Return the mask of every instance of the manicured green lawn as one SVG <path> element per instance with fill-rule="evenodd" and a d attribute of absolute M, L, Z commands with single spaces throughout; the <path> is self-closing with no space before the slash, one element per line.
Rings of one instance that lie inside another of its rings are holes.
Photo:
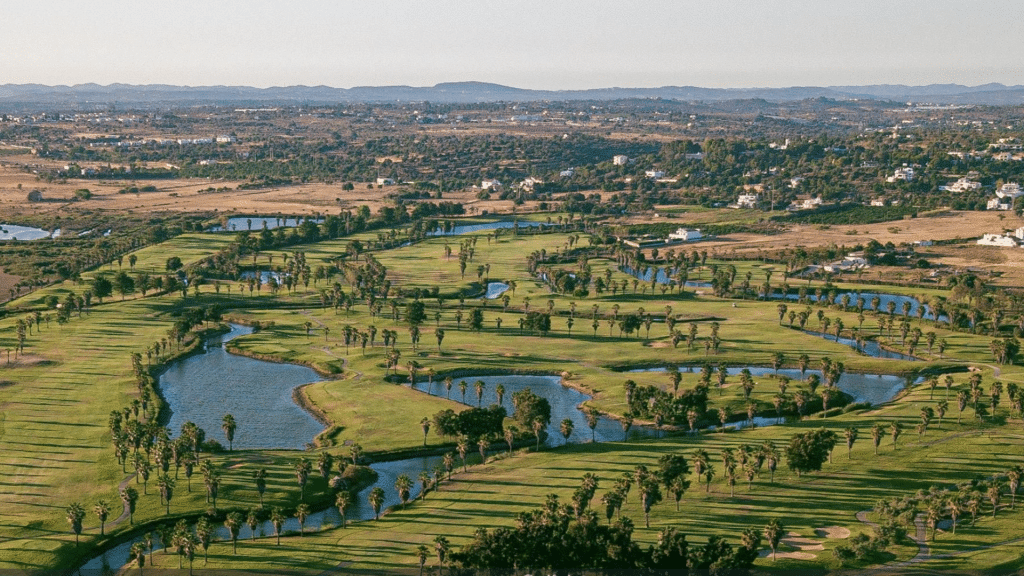
<path fill-rule="evenodd" d="M 317 291 L 330 285 L 323 281 L 277 296 L 218 293 L 204 286 L 201 297 L 170 295 L 121 300 L 117 296 L 60 326 L 54 321 L 29 335 L 24 356 L 11 366 L 0 356 L 0 510 L 0 568 L 64 568 L 93 553 L 101 541 L 92 505 L 101 498 L 111 503 L 111 521 L 121 512 L 116 486 L 124 477 L 111 448 L 106 417 L 137 396 L 129 357 L 164 337 L 183 307 L 221 305 L 232 319 L 261 323 L 266 328 L 231 344 L 243 353 L 310 365 L 332 376 L 304 389 L 305 396 L 337 426 L 327 438 L 335 455 L 347 455 L 346 443 L 358 442 L 370 456 L 423 445 L 420 419 L 457 404 L 403 386 L 410 361 L 416 362 L 420 382 L 427 374 L 516 371 L 560 374 L 595 398 L 587 403 L 613 415 L 625 413 L 624 380 L 671 389 L 665 373 L 622 373 L 625 367 L 716 364 L 769 366 L 776 351 L 783 353 L 790 368 L 804 352 L 815 369 L 823 356 L 844 363 L 848 372 L 890 373 L 978 365 L 988 391 L 994 376 L 988 337 L 949 332 L 911 317 L 911 324 L 948 341 L 944 357 L 928 354 L 923 341 L 917 353 L 930 361 L 905 362 L 868 358 L 841 344 L 780 325 L 776 302 L 720 300 L 693 288 L 678 294 L 638 290 L 578 298 L 557 295 L 527 273 L 526 256 L 543 250 L 550 254 L 567 248 L 568 234 L 492 238 L 479 234 L 474 257 L 462 279 L 456 255 L 460 238 L 434 238 L 404 248 L 374 253 L 396 285 L 472 295 L 479 265 L 490 264 L 489 279 L 517 281 L 509 306 L 468 296 L 461 308 L 456 297 L 425 300 L 427 315 L 418 349 L 411 347 L 409 328 L 386 308 L 375 318 L 360 301 L 348 312 L 322 307 Z M 516 513 L 539 504 L 552 491 L 567 499 L 585 471 L 599 474 L 603 492 L 617 476 L 639 464 L 654 465 L 660 453 L 706 447 L 716 459 L 720 448 L 773 440 L 781 447 L 796 430 L 825 424 L 838 432 L 855 425 L 861 434 L 849 461 L 843 443 L 821 473 L 799 478 L 781 470 L 773 487 L 762 477 L 749 493 L 743 480 L 731 498 L 720 473 L 708 494 L 694 483 L 677 514 L 671 504 L 659 503 L 645 529 L 634 492 L 623 512 L 635 520 L 641 542 L 654 542 L 661 527 L 680 524 L 696 543 L 713 534 L 724 534 L 735 543 L 743 527 L 759 527 L 776 515 L 793 531 L 812 538 L 814 528 L 836 525 L 864 531 L 852 516 L 880 499 L 1002 472 L 1015 464 L 1022 440 L 1004 399 L 994 423 L 976 424 L 969 408 L 958 427 L 954 392 L 944 424 L 933 423 L 923 438 L 914 433 L 922 409 L 945 395 L 941 384 L 934 401 L 923 385 L 883 408 L 737 433 L 573 447 L 495 461 L 474 468 L 422 502 L 377 522 L 285 540 L 279 548 L 269 540 L 242 544 L 236 559 L 225 545 L 214 544 L 210 566 L 274 570 L 299 567 L 325 569 L 341 562 L 368 569 L 414 566 L 414 547 L 442 533 L 461 545 L 476 528 L 511 524 Z M 299 455 L 288 451 L 249 451 L 213 457 L 223 476 L 219 507 L 246 509 L 258 501 L 250 472 L 259 465 L 271 471 L 267 503 L 291 508 L 299 501 L 293 466 Z M 1000 512 L 996 519 L 979 518 L 976 528 L 961 527 L 955 536 L 940 534 L 933 553 L 948 554 L 1023 536 L 1014 512 Z M 230 240 L 227 236 L 192 234 L 140 251 L 136 269 L 160 274 L 170 254 L 190 263 L 218 251 Z M 661 318 L 638 334 L 623 336 L 606 322 L 617 306 L 619 316 L 643 311 L 661 317 L 669 305 L 684 335 L 691 320 L 698 324 L 698 343 L 689 351 L 685 341 L 673 348 Z M 68 283 L 38 291 L 7 306 L 16 313 L 0 321 L 0 351 L 15 347 L 14 321 L 41 307 L 45 295 L 84 291 L 88 286 Z M 314 268 L 345 252 L 349 239 L 259 254 L 257 266 L 278 266 L 286 252 L 303 251 Z M 885 439 L 879 457 L 872 456 L 869 426 L 898 418 L 906 429 L 895 452 Z M 198 472 L 190 495 L 180 480 L 170 514 L 200 513 L 208 507 Z M 518 327 L 529 298 L 529 310 L 553 308 L 552 332 L 539 336 Z M 746 412 L 737 377 L 730 377 L 722 393 L 712 389 L 709 408 L 728 406 L 733 413 Z M 396 382 L 385 381 L 385 353 L 379 331 L 396 330 L 401 354 Z M 71 501 L 81 501 L 87 512 L 81 545 L 76 548 L 63 512 Z M 136 523 L 153 522 L 164 515 L 151 478 L 148 495 L 139 502 Z M 1013 561 L 1018 544 L 963 556 L 983 566 Z M 379 330 L 375 347 L 345 346 L 342 337 L 346 325 L 366 332 L 372 324 Z M 767 410 L 779 388 L 773 378 L 758 378 L 751 399 Z M 777 567 L 838 566 L 828 551 L 837 543 L 829 539 L 814 561 L 779 560 Z M 702 342 L 717 321 L 723 342 L 718 353 L 706 355 Z M 847 329 L 858 326 L 857 313 L 826 309 L 829 319 L 841 318 Z M 999 380 L 1024 383 L 1018 367 L 1002 366 Z M 861 333 L 877 336 L 878 316 L 867 312 Z M 483 330 L 469 330 L 469 312 L 483 307 Z M 959 557 L 934 564 L 949 569 L 973 565 Z M 595 276 L 614 265 L 609 261 L 591 261 Z M 686 373 L 679 389 L 693 388 L 698 375 Z M 897 558 L 910 558 L 917 549 L 894 549 Z M 129 529 L 125 523 L 107 528 L 115 536 Z M 323 491 L 323 480 L 315 473 L 311 489 Z M 567 321 L 572 303 L 577 306 L 571 333 Z M 744 263 L 758 282 L 759 264 Z M 596 333 L 590 323 L 595 303 L 599 322 Z M 967 373 L 955 374 L 956 387 L 963 387 Z M 454 249 L 451 260 L 444 257 L 445 241 Z M 208 430 L 207 437 L 223 440 L 220 430 Z M 438 327 L 446 332 L 440 347 L 435 339 Z M 441 440 L 431 432 L 427 443 L 436 447 Z M 899 334 L 895 330 L 889 343 L 899 348 Z M 613 269 L 615 280 L 631 278 Z M 793 381 L 790 394 L 805 384 Z M 806 327 L 818 328 L 813 314 Z"/>

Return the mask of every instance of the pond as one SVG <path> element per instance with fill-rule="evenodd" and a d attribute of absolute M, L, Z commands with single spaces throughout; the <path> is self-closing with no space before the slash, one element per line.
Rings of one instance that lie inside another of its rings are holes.
<path fill-rule="evenodd" d="M 322 219 L 305 218 L 271 217 L 242 217 L 229 217 L 226 225 L 217 225 L 208 229 L 208 232 L 214 232 L 259 231 L 263 229 L 275 229 L 281 227 L 286 227 L 290 228 L 299 226 L 303 221 L 308 220 L 317 223 L 323 222 Z"/>
<path fill-rule="evenodd" d="M 13 240 L 26 241 L 43 239 L 52 237 L 51 232 L 37 228 L 8 224 L 0 224 L 0 240 Z M 55 231 L 56 236 L 60 235 L 59 229 Z"/>
<path fill-rule="evenodd" d="M 619 441 L 623 440 L 623 431 L 618 421 L 602 416 L 592 434 L 587 424 L 586 415 L 577 407 L 592 397 L 562 384 L 560 376 L 503 375 L 499 376 L 471 376 L 455 378 L 450 393 L 446 388 L 444 382 L 436 379 L 431 383 L 424 379 L 417 382 L 416 389 L 438 397 L 446 397 L 466 405 L 487 407 L 498 402 L 497 387 L 500 383 L 506 390 L 501 403 L 511 418 L 513 414 L 512 394 L 528 387 L 534 393 L 548 400 L 551 406 L 551 421 L 546 431 L 548 435 L 547 446 L 559 446 L 567 443 L 560 431 L 561 420 L 568 419 L 573 422 L 573 431 L 568 440 L 569 443 L 589 442 L 592 438 L 598 442 Z M 656 431 L 635 425 L 630 431 L 630 438 L 651 437 Z M 484 381 L 484 389 L 481 401 L 477 401 L 475 386 L 476 381 Z M 463 380 L 468 387 L 464 399 L 459 385 Z"/>
<path fill-rule="evenodd" d="M 632 276 L 643 282 L 650 282 L 652 275 L 655 275 L 656 282 L 660 284 L 668 284 L 673 280 L 670 276 L 674 274 L 674 268 L 658 267 L 656 266 L 648 267 L 639 272 L 628 266 L 619 266 L 620 271 Z M 698 278 L 698 280 L 687 280 L 684 285 L 687 287 L 700 288 L 711 288 L 712 284 L 708 281 L 703 281 Z"/>
<path fill-rule="evenodd" d="M 314 370 L 303 366 L 272 363 L 231 354 L 223 348 L 223 343 L 252 332 L 248 327 L 232 325 L 230 333 L 208 340 L 206 352 L 174 362 L 159 378 L 159 386 L 170 410 L 169 428 L 176 435 L 185 421 L 192 421 L 205 431 L 208 439 L 215 439 L 227 446 L 220 424 L 225 414 L 232 414 L 237 422 L 234 449 L 301 449 L 323 430 L 323 426 L 292 400 L 292 392 L 295 387 L 322 380 Z"/>
<path fill-rule="evenodd" d="M 174 362 L 159 379 L 161 389 L 171 411 L 170 429 L 176 433 L 184 421 L 191 420 L 208 432 L 206 437 L 224 441 L 220 426 L 224 414 L 231 413 L 238 423 L 234 448 L 304 448 L 323 428 L 320 424 L 292 401 L 291 392 L 294 387 L 321 379 L 312 370 L 299 366 L 261 361 L 227 353 L 222 343 L 253 332 L 247 327 L 231 324 L 231 332 L 208 340 L 206 352 Z M 568 442 L 590 442 L 592 436 L 584 415 L 577 407 L 590 396 L 562 385 L 559 376 L 469 376 L 456 380 L 451 393 L 453 401 L 461 400 L 458 381 L 467 381 L 466 403 L 473 405 L 476 398 L 474 384 L 478 379 L 485 382 L 483 405 L 497 402 L 496 388 L 499 382 L 506 388 L 503 405 L 512 414 L 512 394 L 527 387 L 548 400 L 552 408 L 552 420 L 547 429 L 547 445 L 558 446 L 566 442 L 560 431 L 560 422 L 568 417 L 575 425 Z M 393 486 L 398 475 L 407 474 L 415 481 L 412 498 L 419 494 L 420 486 L 417 477 L 422 470 L 431 471 L 444 460 L 440 455 L 373 463 L 369 466 L 379 474 L 375 483 L 358 494 L 346 515 L 349 522 L 371 519 L 374 513 L 365 496 L 377 485 L 385 491 L 384 509 L 401 503 Z M 130 546 L 142 537 L 135 536 L 93 558 L 81 567 L 82 574 L 113 574 L 127 563 Z M 310 514 L 305 523 L 306 531 L 340 525 L 340 515 L 335 507 Z M 592 437 L 598 442 L 623 440 L 623 431 L 618 421 L 601 417 Z M 630 438 L 654 436 L 655 431 L 640 426 L 632 426 Z M 256 534 L 270 536 L 275 532 L 269 520 L 257 527 Z M 430 391 L 435 397 L 447 394 L 442 382 L 434 381 Z M 284 532 L 297 532 L 300 526 L 294 517 L 284 523 Z M 230 536 L 221 525 L 215 537 L 222 540 Z M 424 380 L 417 384 L 418 391 L 427 392 L 428 383 Z M 240 538 L 249 538 L 249 527 L 241 528 Z M 492 453 L 506 445 L 499 441 L 492 447 Z"/>
<path fill-rule="evenodd" d="M 855 339 L 841 337 L 837 338 L 820 332 L 808 331 L 804 331 L 804 333 L 810 335 L 837 342 L 850 347 L 866 355 L 877 358 L 902 360 L 909 361 L 919 361 L 920 359 L 916 357 L 883 348 L 876 340 L 865 340 L 863 346 L 860 346 Z"/>
<path fill-rule="evenodd" d="M 510 229 L 517 225 L 519 228 L 536 227 L 541 227 L 543 224 L 539 222 L 527 221 L 496 221 L 476 224 L 456 225 L 446 232 L 443 228 L 438 228 L 429 235 L 436 236 L 454 236 L 490 230 L 505 229 Z"/>
<path fill-rule="evenodd" d="M 488 282 L 486 292 L 484 298 L 487 299 L 496 299 L 502 296 L 511 287 L 507 284 L 502 282 Z"/>
<path fill-rule="evenodd" d="M 906 378 L 894 375 L 853 373 L 845 372 L 840 377 L 837 386 L 841 391 L 852 396 L 855 402 L 870 402 L 873 406 L 889 401 L 906 386 Z M 763 377 L 776 374 L 776 371 L 769 367 L 749 366 L 727 367 L 727 372 L 730 377 L 738 377 L 744 368 L 749 369 L 753 377 Z M 809 375 L 814 374 L 822 378 L 821 370 L 809 369 L 803 376 L 799 369 L 792 369 L 784 368 L 777 371 L 778 375 L 790 377 L 794 382 L 805 380 Z M 667 367 L 629 369 L 627 373 L 658 372 L 667 372 Z M 680 367 L 680 371 L 686 373 L 700 373 L 700 367 Z M 760 382 L 761 386 L 771 386 L 774 391 L 776 384 Z M 920 378 L 916 382 L 924 381 Z"/>
<path fill-rule="evenodd" d="M 880 292 L 868 292 L 840 291 L 835 298 L 832 304 L 841 304 L 844 296 L 848 296 L 851 308 L 856 307 L 858 298 L 864 298 L 864 310 L 875 310 L 883 313 L 888 311 L 889 303 L 893 304 L 894 315 L 902 315 L 904 304 L 909 304 L 908 316 L 916 318 L 919 308 L 923 307 L 923 318 L 935 320 L 934 313 L 927 304 L 923 304 L 915 297 L 897 294 Z M 812 302 L 817 302 L 818 298 L 814 293 L 807 293 L 807 299 Z M 799 299 L 799 294 L 786 294 L 786 299 L 795 301 Z M 871 305 L 875 297 L 879 299 L 877 309 Z M 944 314 L 939 317 L 939 321 L 948 321 L 948 316 Z M 828 298 L 827 294 L 823 294 L 821 298 Z"/>

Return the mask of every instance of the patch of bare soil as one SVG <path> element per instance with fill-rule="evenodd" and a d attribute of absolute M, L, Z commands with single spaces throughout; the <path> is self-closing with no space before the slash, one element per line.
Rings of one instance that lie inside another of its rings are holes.
<path fill-rule="evenodd" d="M 841 539 L 849 538 L 851 534 L 850 530 L 844 527 L 836 526 L 827 526 L 829 527 L 820 528 L 815 530 L 815 535 L 820 538 Z"/>

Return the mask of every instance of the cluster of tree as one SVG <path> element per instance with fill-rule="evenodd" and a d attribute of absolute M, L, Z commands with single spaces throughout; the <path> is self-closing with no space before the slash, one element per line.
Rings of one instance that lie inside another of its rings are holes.
<path fill-rule="evenodd" d="M 587 509 L 585 503 L 574 496 L 573 504 L 562 504 L 555 495 L 550 495 L 542 508 L 519 514 L 515 527 L 478 531 L 471 542 L 458 551 L 447 555 L 451 574 L 474 573 L 482 569 L 494 574 L 509 574 L 521 571 L 539 571 L 560 573 L 567 570 L 576 571 L 639 570 L 652 574 L 670 574 L 691 573 L 746 574 L 757 557 L 761 543 L 760 535 L 751 529 L 744 533 L 741 546 L 735 548 L 720 537 L 712 536 L 704 546 L 690 546 L 683 534 L 672 528 L 663 530 L 656 545 L 645 548 L 633 541 L 633 524 L 627 517 L 620 517 L 612 524 L 601 524 L 596 513 Z M 589 493 L 585 488 L 588 480 L 585 476 L 581 499 Z M 444 563 L 446 557 L 439 553 L 439 562 Z M 596 477 L 589 480 L 596 487 Z"/>
<path fill-rule="evenodd" d="M 501 437 L 503 433 L 503 422 L 508 413 L 503 406 L 493 405 L 485 408 L 470 408 L 457 413 L 451 409 L 447 409 L 434 414 L 431 420 L 438 435 L 444 438 L 465 436 L 471 441 L 475 442 L 482 437 Z"/>

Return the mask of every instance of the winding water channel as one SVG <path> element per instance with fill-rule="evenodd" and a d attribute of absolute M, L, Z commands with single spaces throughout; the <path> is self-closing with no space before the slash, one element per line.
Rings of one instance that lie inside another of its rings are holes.
<path fill-rule="evenodd" d="M 241 449 L 303 449 L 324 427 L 292 401 L 292 393 L 296 387 L 321 380 L 315 372 L 306 367 L 261 361 L 228 353 L 222 344 L 253 331 L 247 327 L 232 324 L 230 332 L 208 341 L 205 352 L 174 362 L 160 377 L 160 389 L 170 408 L 169 429 L 178 430 L 183 422 L 192 421 L 208 432 L 208 438 L 223 440 L 220 425 L 224 414 L 231 413 L 239 424 L 233 447 Z M 418 382 L 415 388 L 421 392 L 463 402 L 459 382 L 467 382 L 464 404 L 487 406 L 498 402 L 497 387 L 500 383 L 505 389 L 501 404 L 512 414 L 512 394 L 526 388 L 547 399 L 552 409 L 546 445 L 557 446 L 567 443 L 559 431 L 562 419 L 570 419 L 575 427 L 567 442 L 618 441 L 623 439 L 623 430 L 617 421 L 602 417 L 593 431 L 588 427 L 585 415 L 578 407 L 591 396 L 563 385 L 560 376 L 501 375 L 497 376 L 468 376 L 455 379 L 450 392 L 440 380 Z M 422 470 L 431 471 L 442 462 L 443 456 L 436 455 L 373 463 L 369 466 L 378 474 L 377 482 L 358 494 L 346 515 L 349 522 L 371 519 L 374 514 L 364 495 L 376 485 L 385 490 L 384 509 L 401 503 L 393 487 L 397 476 L 405 474 L 415 479 Z M 838 387 L 860 401 L 879 403 L 887 401 L 903 388 L 906 380 L 898 376 L 843 373 Z M 130 546 L 142 538 L 136 535 L 96 556 L 79 568 L 81 574 L 113 574 L 127 563 Z M 340 525 L 341 519 L 336 508 L 330 507 L 306 518 L 305 529 L 312 530 Z M 640 425 L 630 429 L 630 438 L 650 437 L 656 432 Z M 271 536 L 275 530 L 268 520 L 256 528 L 256 536 Z M 297 532 L 300 526 L 295 518 L 288 518 L 282 532 Z M 763 376 L 775 372 L 770 368 L 750 366 L 753 376 Z M 799 380 L 800 370 L 784 369 L 778 373 Z M 478 400 L 475 389 L 476 381 L 484 382 L 483 397 Z M 217 539 L 229 539 L 228 531 L 221 525 L 216 534 Z M 241 528 L 240 539 L 251 537 L 249 527 Z M 728 368 L 730 376 L 738 375 L 743 367 Z M 665 371 L 664 366 L 631 371 Z M 420 487 L 418 481 L 412 492 L 412 499 L 418 495 Z M 759 419 L 759 425 L 771 424 L 775 419 Z M 158 550 L 163 547 L 157 538 L 153 548 Z M 501 449 L 502 444 L 495 444 L 492 449 Z"/>

